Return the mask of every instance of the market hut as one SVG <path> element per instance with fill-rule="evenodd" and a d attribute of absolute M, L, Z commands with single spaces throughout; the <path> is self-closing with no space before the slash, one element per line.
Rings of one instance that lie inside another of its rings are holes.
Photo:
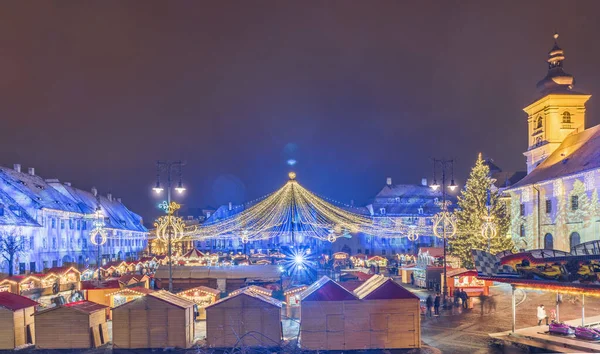
<path fill-rule="evenodd" d="M 105 297 L 108 297 L 108 303 L 111 308 L 114 308 L 143 296 L 145 296 L 150 293 L 154 292 L 154 290 L 149 289 L 142 287 L 131 287 L 127 288 L 122 288 L 113 292 L 106 294 Z"/>
<path fill-rule="evenodd" d="M 75 349 L 94 348 L 106 344 L 109 340 L 105 315 L 107 306 L 89 301 L 78 301 L 50 308 L 34 313 L 35 321 L 35 343 L 37 348 L 42 349 Z"/>
<path fill-rule="evenodd" d="M 250 347 L 277 347 L 281 344 L 282 338 L 281 311 L 282 303 L 275 299 L 251 290 L 246 289 L 234 295 L 220 300 L 206 308 L 206 339 L 209 346 L 218 348 L 231 347 L 238 345 Z"/>
<path fill-rule="evenodd" d="M 195 325 L 193 311 L 194 303 L 163 290 L 150 293 L 113 309 L 113 345 L 118 348 L 163 348 L 167 347 L 190 348 L 194 343 L 194 337 Z"/>
<path fill-rule="evenodd" d="M 39 277 L 31 275 L 28 276 L 24 275 L 13 275 L 15 276 L 8 277 L 0 281 L 0 292 L 10 292 L 19 295 L 29 295 L 36 291 L 41 291 L 41 280 Z"/>
<path fill-rule="evenodd" d="M 481 295 L 488 296 L 489 294 L 489 287 L 494 284 L 492 281 L 479 279 L 477 276 L 477 270 L 471 269 L 459 268 L 457 269 L 447 270 L 447 281 L 449 292 L 449 294 L 454 294 L 455 289 L 459 288 L 467 293 L 470 298 L 473 298 Z"/>
<path fill-rule="evenodd" d="M 241 292 L 246 291 L 246 290 L 258 293 L 262 295 L 268 296 L 272 296 L 272 290 L 259 286 L 255 285 L 251 285 L 246 287 L 235 290 L 230 293 L 229 296 L 234 296 Z"/>
<path fill-rule="evenodd" d="M 128 274 L 122 276 L 118 278 L 118 280 L 122 287 L 143 287 L 148 288 L 149 286 L 149 277 L 145 275 L 133 274 Z"/>
<path fill-rule="evenodd" d="M 193 301 L 197 306 L 198 312 L 196 318 L 198 320 L 206 320 L 206 313 L 205 308 L 219 300 L 221 292 L 219 290 L 211 288 L 204 286 L 200 286 L 177 293 L 177 296 L 179 296 L 190 301 Z"/>
<path fill-rule="evenodd" d="M 47 270 L 45 274 L 41 279 L 42 285 L 45 289 L 44 293 L 46 293 L 48 289 L 52 289 L 58 282 L 58 291 L 80 290 L 81 274 L 79 270 L 74 267 L 54 267 Z"/>
<path fill-rule="evenodd" d="M 387 267 L 388 262 L 387 258 L 379 256 L 373 256 L 369 258 L 368 258 L 367 262 L 366 262 L 368 266 L 372 266 L 383 267 L 381 268 Z"/>
<path fill-rule="evenodd" d="M 355 334 L 351 339 L 346 338 L 346 349 L 386 349 L 419 348 L 421 344 L 420 321 L 420 299 L 415 295 L 401 286 L 390 278 L 379 275 L 374 275 L 353 292 L 361 301 L 360 307 L 349 308 L 346 313 L 353 312 L 355 322 L 350 323 L 354 326 Z M 366 322 L 360 325 L 361 318 Z"/>
<path fill-rule="evenodd" d="M 35 311 L 35 307 L 38 303 L 26 297 L 8 292 L 0 292 L 0 350 L 12 350 L 17 347 L 34 343 L 34 319 L 32 315 Z"/>
<path fill-rule="evenodd" d="M 100 269 L 102 277 L 104 278 L 116 275 L 117 276 L 123 275 L 127 273 L 128 273 L 128 266 L 126 262 L 122 261 L 116 261 L 112 262 L 109 262 L 102 266 Z"/>
<path fill-rule="evenodd" d="M 106 297 L 106 294 L 112 293 L 121 289 L 122 287 L 117 279 L 110 279 L 99 282 L 97 280 L 83 281 L 81 285 L 81 288 L 84 293 L 86 300 L 98 303 L 110 307 L 110 298 Z"/>
<path fill-rule="evenodd" d="M 363 349 L 356 344 L 355 336 L 360 339 L 366 336 L 359 337 L 356 332 L 368 330 L 369 324 L 368 320 L 359 316 L 365 314 L 360 311 L 360 302 L 355 295 L 328 277 L 324 276 L 303 291 L 301 295 L 300 345 L 302 349 L 311 350 L 332 350 Z M 368 343 L 365 339 L 361 341 Z"/>
<path fill-rule="evenodd" d="M 301 293 L 309 287 L 304 285 L 305 286 L 299 286 L 290 288 L 286 290 L 283 294 L 285 297 L 285 301 L 286 317 L 295 319 L 299 319 L 301 314 L 300 309 Z"/>

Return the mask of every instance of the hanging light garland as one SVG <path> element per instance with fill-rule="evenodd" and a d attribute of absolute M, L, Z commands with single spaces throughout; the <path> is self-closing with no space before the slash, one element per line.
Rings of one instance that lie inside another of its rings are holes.
<path fill-rule="evenodd" d="M 108 231 L 104 228 L 105 224 L 104 219 L 101 208 L 97 208 L 94 221 L 92 223 L 92 229 L 90 232 L 90 242 L 96 246 L 100 246 L 104 245 L 107 241 L 108 237 Z"/>
<path fill-rule="evenodd" d="M 156 219 L 154 225 L 156 229 L 156 237 L 163 242 L 168 242 L 169 236 L 169 232 L 171 229 L 171 242 L 178 242 L 186 235 L 186 225 L 182 218 L 174 215 L 175 211 L 179 210 L 181 206 L 174 202 L 168 203 L 163 201 L 159 206 L 159 208 L 163 209 L 167 214 Z M 192 232 L 197 229 L 194 225 L 193 230 L 189 230 L 188 232 Z"/>
<path fill-rule="evenodd" d="M 453 237 L 457 232 L 457 226 L 456 228 L 457 221 L 455 215 L 447 210 L 448 204 L 442 206 L 442 211 L 433 216 L 433 232 L 436 237 L 443 239 L 449 239 Z"/>
<path fill-rule="evenodd" d="M 494 221 L 494 217 L 491 213 L 491 194 L 488 189 L 487 201 L 486 203 L 487 215 L 483 217 L 483 222 L 481 228 L 481 234 L 483 238 L 487 240 L 488 243 L 487 250 L 489 253 L 491 246 L 491 240 L 497 236 L 497 227 Z"/>
<path fill-rule="evenodd" d="M 282 188 L 244 210 L 229 217 L 209 223 L 205 223 L 193 231 L 181 231 L 181 237 L 186 237 L 192 239 L 240 239 L 241 243 L 273 238 L 280 235 L 293 233 L 294 235 L 310 237 L 325 241 L 334 242 L 344 235 L 362 233 L 377 237 L 398 238 L 407 237 L 411 231 L 413 235 L 425 233 L 425 228 L 432 230 L 424 225 L 405 225 L 400 219 L 386 216 L 378 217 L 356 213 L 336 206 L 317 196 L 300 185 L 296 180 L 296 174 L 292 172 L 288 175 L 289 180 Z"/>

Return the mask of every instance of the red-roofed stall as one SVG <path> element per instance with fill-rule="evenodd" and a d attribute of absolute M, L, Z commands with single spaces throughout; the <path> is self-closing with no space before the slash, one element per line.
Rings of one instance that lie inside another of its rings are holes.
<path fill-rule="evenodd" d="M 107 306 L 89 301 L 78 301 L 50 308 L 34 313 L 35 321 L 35 343 L 37 348 L 42 349 L 76 349 L 95 348 L 107 343 L 109 339 L 106 321 L 106 310 Z"/>
<path fill-rule="evenodd" d="M 209 346 L 219 348 L 228 348 L 237 346 L 258 347 L 279 347 L 282 340 L 281 309 L 282 305 L 280 301 L 247 288 L 234 295 L 220 300 L 206 307 L 206 339 Z"/>
<path fill-rule="evenodd" d="M 195 326 L 193 310 L 194 303 L 171 293 L 167 291 L 162 290 L 149 293 L 113 309 L 113 344 L 115 348 L 164 348 L 168 347 L 189 348 L 194 344 L 194 336 Z"/>
<path fill-rule="evenodd" d="M 353 324 L 356 333 L 351 340 L 356 346 L 348 349 L 386 349 L 419 348 L 421 344 L 420 319 L 420 299 L 415 295 L 397 283 L 393 279 L 379 275 L 375 275 L 354 290 L 354 294 L 361 300 L 361 305 L 352 310 L 355 317 Z M 364 333 L 368 331 L 368 340 Z"/>
<path fill-rule="evenodd" d="M 325 275 L 302 292 L 301 299 L 300 345 L 302 349 L 311 350 L 341 350 L 352 349 L 356 346 L 353 342 L 355 328 L 354 323 L 360 320 L 355 314 L 355 309 L 360 306 L 360 302 L 355 295 Z"/>
<path fill-rule="evenodd" d="M 447 270 L 447 278 L 449 294 L 454 294 L 455 289 L 462 289 L 467 293 L 469 297 L 476 297 L 482 294 L 488 297 L 489 293 L 489 288 L 494 282 L 477 278 L 477 271 L 463 268 L 459 268 L 457 269 Z"/>
<path fill-rule="evenodd" d="M 0 350 L 11 350 L 17 347 L 34 343 L 34 318 L 32 315 L 35 311 L 35 307 L 38 303 L 26 297 L 8 292 L 0 292 Z"/>

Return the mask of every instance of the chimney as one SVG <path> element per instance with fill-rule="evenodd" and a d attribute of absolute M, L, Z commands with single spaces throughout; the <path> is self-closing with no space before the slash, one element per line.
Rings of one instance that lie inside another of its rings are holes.
<path fill-rule="evenodd" d="M 106 196 L 109 201 L 112 201 L 112 194 L 110 193 L 108 193 L 107 196 Z"/>
<path fill-rule="evenodd" d="M 34 176 L 35 176 L 35 168 L 31 167 L 29 167 L 28 170 L 28 174 Z"/>
<path fill-rule="evenodd" d="M 96 187 L 92 187 L 91 189 L 91 193 L 92 193 L 94 197 L 97 197 L 98 193 L 98 191 Z"/>
<path fill-rule="evenodd" d="M 118 201 L 116 202 L 122 203 L 122 199 L 120 197 L 116 199 Z"/>
<path fill-rule="evenodd" d="M 71 182 L 64 182 L 64 186 L 65 185 L 70 187 L 71 186 Z"/>
<path fill-rule="evenodd" d="M 421 181 L 421 185 L 427 187 L 428 185 L 428 183 L 427 178 L 422 178 Z"/>
<path fill-rule="evenodd" d="M 386 181 L 386 185 L 391 186 L 392 184 L 392 179 L 391 177 L 387 177 Z"/>
<path fill-rule="evenodd" d="M 228 210 L 230 210 L 231 212 L 232 208 L 232 202 L 229 202 L 228 205 Z"/>
<path fill-rule="evenodd" d="M 17 172 L 21 172 L 21 164 L 14 164 L 13 166 L 15 171 Z"/>

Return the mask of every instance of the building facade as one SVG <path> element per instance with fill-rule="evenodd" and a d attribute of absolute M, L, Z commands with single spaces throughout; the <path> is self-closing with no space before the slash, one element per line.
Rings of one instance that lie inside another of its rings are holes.
<path fill-rule="evenodd" d="M 111 194 L 100 196 L 95 188 L 88 192 L 75 188 L 68 182 L 62 183 L 55 179 L 45 179 L 35 174 L 34 168 L 29 168 L 28 173 L 22 172 L 20 164 L 15 164 L 13 169 L 0 167 L 0 232 L 2 237 L 13 236 L 25 243 L 24 251 L 15 254 L 14 274 L 37 273 L 47 268 L 61 266 L 66 263 L 77 263 L 83 266 L 96 263 L 99 248 L 90 241 L 90 233 L 99 206 L 108 236 L 107 243 L 100 248 L 102 262 L 121 259 L 134 258 L 147 246 L 147 230 L 143 225 L 141 217 L 127 209 L 120 199 L 113 198 Z M 9 264 L 3 258 L 0 267 L 0 272 L 8 273 Z"/>
<path fill-rule="evenodd" d="M 564 52 L 557 44 L 555 34 L 555 43 L 548 56 L 548 74 L 537 85 L 542 96 L 523 109 L 528 115 L 528 149 L 524 154 L 527 160 L 527 176 L 506 190 L 510 198 L 511 233 L 517 248 L 522 250 L 543 248 L 561 250 L 569 252 L 571 248 L 581 243 L 598 239 L 600 228 L 600 206 L 598 202 L 598 188 L 600 184 L 600 125 L 587 129 L 585 125 L 586 115 L 585 104 L 591 96 L 574 90 L 574 77 L 563 70 Z"/>

